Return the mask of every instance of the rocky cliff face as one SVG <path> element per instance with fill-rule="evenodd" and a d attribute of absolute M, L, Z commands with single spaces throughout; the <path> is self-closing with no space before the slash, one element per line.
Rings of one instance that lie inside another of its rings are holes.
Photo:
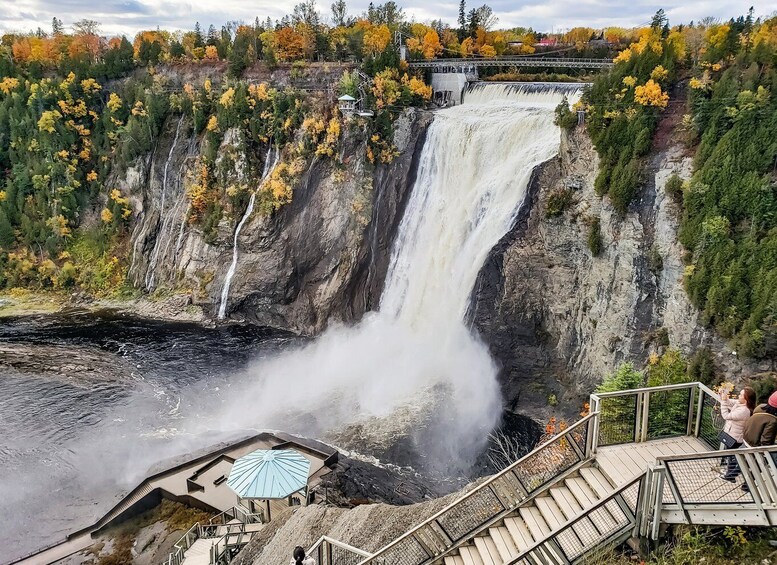
<path fill-rule="evenodd" d="M 395 123 L 395 144 L 401 154 L 390 164 L 373 167 L 365 162 L 364 131 L 352 127 L 341 142 L 342 169 L 327 159 L 313 158 L 294 189 L 293 201 L 270 216 L 256 212 L 247 219 L 238 239 L 239 259 L 228 297 L 227 317 L 310 335 L 320 332 L 330 321 L 352 321 L 377 304 L 386 272 L 390 249 L 408 192 L 414 180 L 417 159 L 431 114 L 410 108 Z M 188 199 L 185 193 L 186 178 L 191 178 L 199 142 L 187 120 L 170 120 L 153 153 L 118 180 L 132 195 L 137 220 L 132 235 L 132 262 L 129 275 L 135 286 L 148 291 L 168 289 L 189 294 L 188 301 L 203 308 L 210 317 L 216 316 L 227 271 L 232 263 L 234 230 L 241 217 L 222 220 L 215 241 L 208 242 L 201 231 L 187 222 Z M 227 131 L 218 156 L 236 155 L 237 135 Z M 234 159 L 238 180 L 254 187 L 259 181 L 246 173 L 239 157 Z"/>
<path fill-rule="evenodd" d="M 595 195 L 594 182 L 598 169 L 598 157 L 585 132 L 578 130 L 569 135 L 563 134 L 560 155 L 538 169 L 516 226 L 491 253 L 473 293 L 472 320 L 502 366 L 502 384 L 509 408 L 522 412 L 530 405 L 537 417 L 556 398 L 567 412 L 572 413 L 607 373 L 626 360 L 642 366 L 650 352 L 668 344 L 689 354 L 702 345 L 711 348 L 717 364 L 735 378 L 758 368 L 742 364 L 721 339 L 700 325 L 696 309 L 690 304 L 682 286 L 682 247 L 677 241 L 679 207 L 663 190 L 668 178 L 675 172 L 685 179 L 691 175 L 691 159 L 676 145 L 656 153 L 648 166 L 648 178 L 639 198 L 625 217 L 619 217 L 607 200 Z M 604 251 L 594 258 L 587 246 L 588 225 L 593 217 L 600 217 Z M 559 217 L 548 217 L 546 211 L 550 195 L 559 190 L 570 190 L 572 202 Z"/>

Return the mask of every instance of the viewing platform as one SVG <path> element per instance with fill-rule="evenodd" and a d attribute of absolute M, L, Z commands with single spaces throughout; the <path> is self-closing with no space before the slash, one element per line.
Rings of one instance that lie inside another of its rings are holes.
<path fill-rule="evenodd" d="M 718 397 L 702 383 L 690 383 L 590 395 L 591 413 L 465 494 L 442 510 L 372 554 L 325 536 L 309 549 L 320 565 L 576 565 L 624 541 L 657 540 L 666 524 L 777 526 L 777 445 L 726 451 L 736 459 L 742 474 L 733 483 L 723 480 L 718 435 L 723 424 Z"/>
<path fill-rule="evenodd" d="M 314 490 L 321 480 L 338 461 L 338 452 L 321 443 L 280 433 L 261 433 L 184 461 L 149 476 L 125 496 L 95 523 L 69 535 L 65 540 L 11 563 L 29 565 L 46 565 L 87 549 L 94 544 L 98 535 L 109 528 L 156 506 L 165 498 L 208 511 L 216 515 L 208 524 L 195 524 L 176 544 L 176 552 L 168 561 L 168 565 L 181 565 L 189 548 L 195 550 L 187 564 L 201 562 L 196 556 L 207 545 L 219 553 L 244 545 L 269 519 L 273 513 L 294 504 L 304 505 L 308 502 L 300 497 L 278 500 L 257 501 L 240 499 L 226 482 L 235 460 L 258 449 L 278 450 L 293 449 L 303 455 L 310 462 L 308 488 Z"/>

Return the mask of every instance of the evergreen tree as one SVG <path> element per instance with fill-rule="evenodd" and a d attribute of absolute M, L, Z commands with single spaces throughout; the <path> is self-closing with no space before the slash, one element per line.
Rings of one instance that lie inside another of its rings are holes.
<path fill-rule="evenodd" d="M 0 207 L 0 250 L 7 250 L 12 246 L 15 240 L 15 232 L 3 209 Z"/>
<path fill-rule="evenodd" d="M 194 48 L 201 48 L 205 46 L 205 42 L 199 22 L 196 22 L 194 30 L 195 34 L 194 43 Z"/>
<path fill-rule="evenodd" d="M 466 5 L 465 0 L 460 0 L 459 5 L 458 21 L 459 27 L 459 32 L 460 40 L 463 40 L 466 35 L 466 22 L 467 24 L 466 15 Z"/>
<path fill-rule="evenodd" d="M 336 0 L 331 4 L 332 18 L 333 25 L 338 26 L 344 26 L 348 24 L 347 7 L 345 0 Z"/>
<path fill-rule="evenodd" d="M 61 20 L 56 17 L 52 18 L 52 33 L 55 37 L 64 33 L 64 28 Z"/>

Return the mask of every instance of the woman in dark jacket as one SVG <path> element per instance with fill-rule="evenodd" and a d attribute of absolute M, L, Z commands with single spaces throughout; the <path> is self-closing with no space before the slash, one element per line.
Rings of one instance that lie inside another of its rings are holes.
<path fill-rule="evenodd" d="M 773 445 L 777 436 L 777 391 L 771 395 L 766 403 L 759 406 L 754 409 L 753 413 L 745 423 L 743 434 L 743 440 L 746 446 L 752 447 L 767 446 Z M 732 481 L 742 472 L 734 459 L 734 463 L 729 463 L 728 469 L 724 478 Z M 741 486 L 745 493 L 749 491 L 746 483 Z"/>
<path fill-rule="evenodd" d="M 777 391 L 771 395 L 766 403 L 756 407 L 752 415 L 748 420 L 745 425 L 743 436 L 745 443 L 752 447 L 773 445 L 777 436 Z"/>

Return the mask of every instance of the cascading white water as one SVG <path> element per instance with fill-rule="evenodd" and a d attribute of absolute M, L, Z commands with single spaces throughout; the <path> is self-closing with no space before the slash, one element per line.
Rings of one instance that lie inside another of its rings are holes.
<path fill-rule="evenodd" d="M 489 251 L 511 227 L 523 201 L 533 168 L 557 154 L 561 134 L 553 123 L 554 109 L 565 93 L 561 88 L 517 88 L 498 84 L 469 91 L 464 104 L 437 113 L 427 135 L 415 183 L 395 243 L 379 311 L 367 315 L 357 326 L 330 328 L 311 344 L 256 364 L 254 389 L 231 402 L 225 424 L 290 427 L 297 420 L 301 432 L 337 436 L 349 424 L 364 424 L 360 432 L 389 442 L 419 425 L 437 431 L 434 441 L 426 445 L 442 460 L 465 460 L 477 451 L 502 413 L 496 369 L 485 346 L 467 327 L 464 320 L 472 288 Z"/>
<path fill-rule="evenodd" d="M 160 241 L 167 225 L 171 220 L 165 213 L 165 209 L 167 190 L 168 169 L 178 142 L 180 130 L 184 117 L 182 114 L 177 125 L 175 135 L 163 170 L 162 189 L 160 207 L 160 218 L 162 225 L 158 231 L 151 257 L 145 278 L 145 285 L 148 290 L 153 290 L 154 282 L 154 272 L 157 265 L 160 253 Z"/>
<path fill-rule="evenodd" d="M 253 212 L 256 194 L 256 191 L 252 191 L 247 208 L 241 220 L 238 224 L 235 231 L 233 243 L 233 256 L 231 264 L 226 275 L 222 290 L 220 304 L 218 312 L 218 320 L 224 319 L 228 302 L 228 297 L 232 279 L 235 273 L 238 261 L 238 238 L 243 226 Z M 271 171 L 277 165 L 281 151 L 276 150 L 276 158 L 271 168 L 270 164 L 272 153 L 272 144 L 271 142 L 265 160 L 264 167 L 261 179 L 263 181 Z"/>

